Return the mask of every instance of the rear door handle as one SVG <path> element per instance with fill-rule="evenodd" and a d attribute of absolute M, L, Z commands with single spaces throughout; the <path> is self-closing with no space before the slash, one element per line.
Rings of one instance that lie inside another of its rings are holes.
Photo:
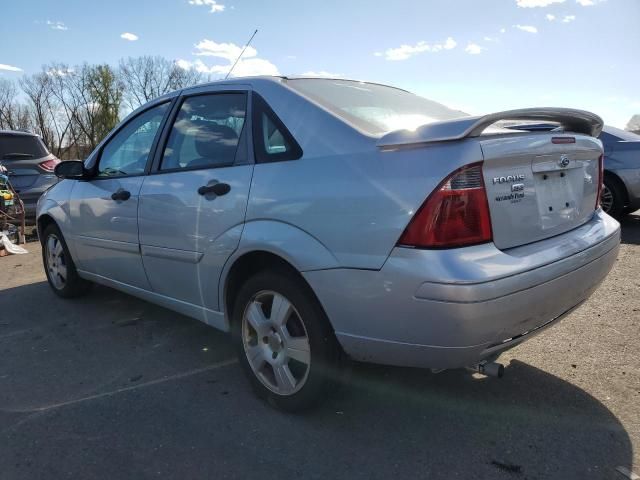
<path fill-rule="evenodd" d="M 112 200 L 116 201 L 120 200 L 124 201 L 128 200 L 131 196 L 130 192 L 121 188 L 114 192 L 111 196 Z"/>
<path fill-rule="evenodd" d="M 214 180 L 210 184 L 202 186 L 198 188 L 198 194 L 205 196 L 209 194 L 215 194 L 216 196 L 220 196 L 225 195 L 229 192 L 231 188 L 229 184 L 225 183 L 219 183 Z"/>

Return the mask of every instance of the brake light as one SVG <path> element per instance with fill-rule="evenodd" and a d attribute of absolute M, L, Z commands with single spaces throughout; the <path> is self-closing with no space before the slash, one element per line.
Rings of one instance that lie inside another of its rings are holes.
<path fill-rule="evenodd" d="M 55 168 L 56 165 L 61 162 L 57 158 L 53 158 L 53 159 L 46 160 L 38 164 L 42 169 L 48 172 L 53 172 Z"/>
<path fill-rule="evenodd" d="M 446 179 L 438 187 L 427 199 L 414 216 L 398 241 L 398 245 L 425 248 L 449 248 L 466 246 L 488 242 L 492 240 L 492 233 L 489 209 L 482 173 L 482 162 L 465 166 L 454 172 Z"/>
<path fill-rule="evenodd" d="M 601 197 L 603 187 L 604 177 L 604 156 L 605 155 L 601 154 L 598 160 L 598 184 L 596 202 L 595 208 L 597 209 L 600 207 Z"/>

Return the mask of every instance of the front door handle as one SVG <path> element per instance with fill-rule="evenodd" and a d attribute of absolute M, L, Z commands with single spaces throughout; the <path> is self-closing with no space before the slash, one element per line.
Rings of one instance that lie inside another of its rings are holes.
<path fill-rule="evenodd" d="M 212 193 L 218 196 L 226 195 L 231 189 L 230 185 L 226 183 L 219 183 L 215 182 L 217 183 L 213 183 L 199 187 L 197 193 L 204 196 Z"/>
<path fill-rule="evenodd" d="M 131 196 L 130 192 L 121 188 L 114 192 L 111 196 L 112 200 L 116 201 L 120 200 L 124 201 L 128 200 Z"/>

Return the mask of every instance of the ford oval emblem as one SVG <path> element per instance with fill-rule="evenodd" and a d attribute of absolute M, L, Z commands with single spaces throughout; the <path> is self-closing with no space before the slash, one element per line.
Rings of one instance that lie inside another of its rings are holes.
<path fill-rule="evenodd" d="M 568 156 L 566 155 L 561 155 L 559 163 L 560 166 L 564 168 L 568 166 L 570 164 L 570 160 Z"/>

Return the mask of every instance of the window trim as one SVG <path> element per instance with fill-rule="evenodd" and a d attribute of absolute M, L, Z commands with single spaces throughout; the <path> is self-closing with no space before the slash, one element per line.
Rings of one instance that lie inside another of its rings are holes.
<path fill-rule="evenodd" d="M 170 114 L 164 126 L 156 148 L 149 174 L 154 175 L 182 172 L 188 172 L 200 170 L 206 170 L 246 165 L 253 163 L 251 160 L 251 148 L 248 148 L 248 152 L 249 162 L 238 164 L 234 161 L 230 163 L 222 165 L 200 166 L 167 169 L 163 170 L 161 168 L 162 159 L 174 124 L 182 106 L 187 99 L 200 96 L 207 96 L 223 94 L 244 94 L 246 101 L 245 122 L 239 138 L 239 142 L 244 131 L 251 119 L 251 113 L 250 90 L 244 87 L 239 89 L 228 89 L 201 91 L 185 94 L 178 97 L 170 112 Z M 245 140 L 251 145 L 251 137 Z"/>
<path fill-rule="evenodd" d="M 103 141 L 95 155 L 96 160 L 91 167 L 91 177 L 89 181 L 109 179 L 114 179 L 138 177 L 148 175 L 149 173 L 161 133 L 164 129 L 169 114 L 172 110 L 176 98 L 173 98 L 155 103 L 140 111 L 126 121 L 121 122 Z M 97 175 L 104 148 L 128 125 L 137 118 L 155 108 L 169 103 L 169 108 L 165 111 L 159 127 L 155 135 L 149 151 L 144 169 L 142 173 L 134 174 L 106 176 L 102 177 Z"/>
<path fill-rule="evenodd" d="M 303 156 L 303 151 L 298 143 L 289 130 L 263 97 L 254 91 L 252 94 L 252 129 L 254 156 L 256 164 L 263 163 L 268 163 L 297 160 Z M 272 154 L 267 153 L 261 133 L 262 129 L 262 114 L 267 115 L 271 120 L 291 147 L 290 151 L 283 152 Z"/>

